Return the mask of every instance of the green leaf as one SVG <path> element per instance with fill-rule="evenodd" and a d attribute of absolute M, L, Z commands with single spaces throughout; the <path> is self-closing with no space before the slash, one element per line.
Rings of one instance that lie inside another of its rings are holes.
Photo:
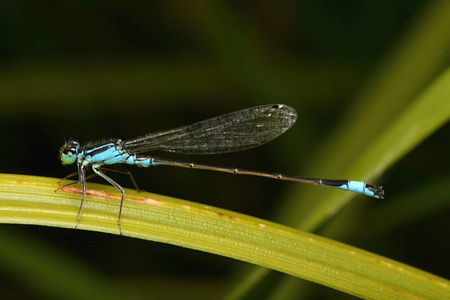
<path fill-rule="evenodd" d="M 122 233 L 127 236 L 172 244 L 217 254 L 255 264 L 322 284 L 361 297 L 379 299 L 410 299 L 414 297 L 426 299 L 444 299 L 450 297 L 450 282 L 436 276 L 383 257 L 334 241 L 274 223 L 213 207 L 149 193 L 141 193 L 131 190 L 126 190 L 126 199 L 122 220 Z M 0 223 L 31 224 L 69 228 L 74 228 L 81 197 L 81 188 L 77 186 L 70 186 L 55 192 L 58 187 L 57 179 L 50 178 L 2 174 L 0 178 Z M 90 184 L 78 228 L 109 233 L 120 234 L 117 224 L 120 195 L 114 187 Z"/>
<path fill-rule="evenodd" d="M 393 164 L 404 156 L 450 119 L 450 68 L 449 68 L 408 106 L 399 115 L 373 142 L 361 155 L 353 166 L 348 167 L 347 178 L 362 178 L 369 182 L 379 176 Z M 349 200 L 353 196 L 350 194 L 339 194 L 333 191 L 324 199 L 319 203 L 314 211 L 310 212 L 297 227 L 306 230 L 311 230 L 315 228 L 325 220 L 336 214 Z M 387 189 L 385 198 L 389 199 L 389 190 Z"/>

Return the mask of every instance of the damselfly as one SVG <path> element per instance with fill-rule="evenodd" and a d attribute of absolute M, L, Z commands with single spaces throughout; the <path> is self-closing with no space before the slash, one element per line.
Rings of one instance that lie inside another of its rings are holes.
<path fill-rule="evenodd" d="M 125 198 L 124 189 L 103 172 L 113 169 L 109 166 L 120 164 L 126 164 L 146 167 L 164 165 L 226 172 L 236 174 L 252 175 L 329 187 L 350 191 L 381 199 L 385 196 L 382 187 L 373 185 L 358 181 L 308 178 L 234 168 L 220 167 L 166 159 L 145 155 L 156 150 L 188 154 L 215 154 L 239 151 L 259 146 L 268 142 L 281 135 L 293 125 L 297 118 L 297 112 L 290 106 L 278 104 L 264 105 L 245 109 L 195 123 L 191 125 L 145 135 L 134 139 L 126 140 L 117 139 L 92 145 L 84 146 L 73 140 L 66 143 L 61 150 L 61 162 L 67 165 L 77 162 L 79 180 L 64 186 L 82 182 L 82 197 L 77 218 L 77 226 L 80 219 L 82 209 L 86 194 L 86 172 L 90 167 L 96 175 L 99 175 L 122 192 L 119 212 L 118 225 L 120 230 L 123 203 Z"/>

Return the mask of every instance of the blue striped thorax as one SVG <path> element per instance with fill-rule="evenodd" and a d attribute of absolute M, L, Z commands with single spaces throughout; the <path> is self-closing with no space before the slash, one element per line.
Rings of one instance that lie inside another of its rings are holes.
<path fill-rule="evenodd" d="M 64 165 L 72 164 L 76 161 L 83 166 L 101 167 L 103 165 L 125 164 L 136 165 L 142 167 L 148 167 L 152 164 L 151 159 L 145 158 L 137 158 L 135 154 L 130 154 L 130 152 L 124 148 L 121 138 L 116 140 L 110 141 L 94 146 L 80 147 L 79 143 L 75 141 L 70 141 L 65 144 L 61 150 L 61 160 Z"/>

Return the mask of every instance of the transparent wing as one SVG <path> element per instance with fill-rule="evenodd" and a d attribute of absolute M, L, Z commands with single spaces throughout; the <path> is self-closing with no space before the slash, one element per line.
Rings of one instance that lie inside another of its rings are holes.
<path fill-rule="evenodd" d="M 216 117 L 185 126 L 169 130 L 152 133 L 133 139 L 124 142 L 124 147 L 132 153 L 138 154 L 158 150 L 188 154 L 215 154 L 239 151 L 259 146 L 272 140 L 282 134 L 287 130 L 295 123 L 297 116 L 297 112 L 292 107 L 285 105 L 273 104 L 249 108 Z"/>

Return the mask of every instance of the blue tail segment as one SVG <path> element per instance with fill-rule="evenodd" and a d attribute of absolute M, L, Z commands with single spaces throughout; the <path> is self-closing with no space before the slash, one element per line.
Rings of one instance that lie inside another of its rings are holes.
<path fill-rule="evenodd" d="M 324 186 L 331 187 L 353 192 L 380 199 L 384 199 L 384 191 L 381 187 L 358 181 L 342 180 L 328 180 L 322 179 L 320 185 Z"/>

